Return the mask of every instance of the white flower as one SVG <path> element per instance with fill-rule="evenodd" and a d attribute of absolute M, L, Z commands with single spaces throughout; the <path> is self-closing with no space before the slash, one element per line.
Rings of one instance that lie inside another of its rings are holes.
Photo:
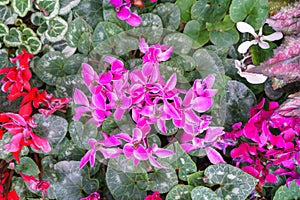
<path fill-rule="evenodd" d="M 262 26 L 259 30 L 259 32 L 260 33 L 256 34 L 254 28 L 250 25 L 244 22 L 238 22 L 236 26 L 237 26 L 237 28 L 241 33 L 245 33 L 247 32 L 254 36 L 254 40 L 248 41 L 246 41 L 239 45 L 238 50 L 239 53 L 246 53 L 250 46 L 258 44 L 262 49 L 267 49 L 270 47 L 268 43 L 265 41 L 273 41 L 281 39 L 283 36 L 284 35 L 280 32 L 275 32 L 267 36 L 262 35 Z"/>
<path fill-rule="evenodd" d="M 259 84 L 264 83 L 267 79 L 269 77 L 262 75 L 264 74 L 259 74 L 247 72 L 246 70 L 256 67 L 255 65 L 245 65 L 244 62 L 250 56 L 246 57 L 240 61 L 239 60 L 235 60 L 235 66 L 238 70 L 238 74 L 242 77 L 246 78 L 246 80 L 250 83 L 255 84 Z"/>

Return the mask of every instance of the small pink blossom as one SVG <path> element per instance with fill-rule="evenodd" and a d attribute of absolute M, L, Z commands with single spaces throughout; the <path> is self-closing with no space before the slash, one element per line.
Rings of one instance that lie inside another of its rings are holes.
<path fill-rule="evenodd" d="M 88 196 L 84 198 L 79 199 L 81 200 L 100 200 L 100 194 L 98 192 L 94 192 L 92 193 Z"/>

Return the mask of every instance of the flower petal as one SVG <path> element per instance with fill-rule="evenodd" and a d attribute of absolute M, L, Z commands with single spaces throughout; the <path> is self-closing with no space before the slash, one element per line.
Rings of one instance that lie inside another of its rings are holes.
<path fill-rule="evenodd" d="M 89 102 L 85 94 L 80 90 L 76 88 L 75 89 L 74 96 L 74 100 L 75 104 L 83 105 L 87 107 L 89 107 Z"/>
<path fill-rule="evenodd" d="M 271 34 L 270 35 L 264 36 L 263 35 L 261 39 L 264 40 L 271 41 L 280 40 L 283 36 L 284 35 L 280 32 L 276 32 Z"/>
<path fill-rule="evenodd" d="M 206 147 L 208 148 L 205 148 L 207 155 L 207 156 L 211 163 L 216 164 L 222 163 L 226 163 L 222 157 L 219 152 L 214 149 L 210 147 Z"/>
<path fill-rule="evenodd" d="M 129 18 L 131 14 L 130 8 L 126 6 L 122 6 L 120 10 L 118 10 L 120 11 L 116 13 L 117 17 L 121 20 L 125 20 Z"/>
<path fill-rule="evenodd" d="M 126 20 L 127 24 L 131 25 L 132 26 L 139 26 L 142 22 L 142 21 L 141 17 L 134 13 L 131 13 L 130 17 L 127 19 Z"/>
<path fill-rule="evenodd" d="M 238 48 L 238 52 L 242 54 L 246 53 L 250 47 L 251 46 L 255 44 L 256 44 L 258 43 L 254 40 L 250 41 L 246 41 L 240 44 Z"/>
<path fill-rule="evenodd" d="M 255 32 L 254 28 L 252 26 L 245 22 L 237 22 L 236 26 L 239 31 L 239 32 L 244 33 L 248 32 L 248 33 L 252 34 L 256 39 L 257 35 Z"/>

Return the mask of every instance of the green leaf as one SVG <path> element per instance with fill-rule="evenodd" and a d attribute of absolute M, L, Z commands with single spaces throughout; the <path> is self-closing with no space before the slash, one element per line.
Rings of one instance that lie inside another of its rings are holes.
<path fill-rule="evenodd" d="M 42 9 L 48 13 L 47 17 L 44 13 L 44 18 L 47 19 L 51 19 L 57 16 L 59 12 L 60 7 L 59 6 L 59 0 L 37 0 L 37 4 L 38 3 L 40 7 L 35 6 L 38 8 L 36 9 L 44 8 Z"/>
<path fill-rule="evenodd" d="M 46 22 L 42 22 L 44 23 L 40 24 L 38 30 L 37 28 L 37 33 L 39 36 L 43 36 L 44 38 L 43 34 L 48 30 L 48 26 Z"/>
<path fill-rule="evenodd" d="M 99 182 L 95 179 L 90 179 L 90 171 L 85 168 L 81 170 L 79 168 L 79 161 L 62 161 L 60 162 L 59 162 L 54 165 L 54 170 L 58 173 L 59 177 L 58 181 L 53 183 L 53 188 L 54 188 L 57 199 L 79 199 L 83 197 L 84 196 L 82 192 L 83 191 L 89 194 L 95 191 L 99 188 Z"/>
<path fill-rule="evenodd" d="M 36 164 L 31 158 L 27 157 L 21 157 L 20 160 L 20 164 L 17 164 L 15 168 L 17 171 L 29 176 L 34 176 L 39 174 L 40 172 L 40 171 L 37 165 Z"/>
<path fill-rule="evenodd" d="M 32 36 L 33 37 L 29 37 L 26 42 L 29 46 L 29 51 L 28 49 L 29 53 L 35 54 L 34 55 L 39 53 L 41 49 L 42 45 L 42 44 L 38 37 Z"/>
<path fill-rule="evenodd" d="M 115 54 L 120 56 L 125 54 L 133 50 L 139 49 L 138 48 L 138 46 L 139 40 L 133 37 L 125 35 L 126 34 L 120 34 L 115 37 L 114 36 L 115 45 L 116 43 L 115 47 L 114 52 L 115 50 Z"/>
<path fill-rule="evenodd" d="M 86 89 L 86 86 L 82 80 L 81 74 L 76 74 L 78 75 L 70 75 L 62 77 L 58 77 L 56 82 L 57 94 L 58 97 L 68 97 L 73 96 L 74 92 L 74 87 L 79 88 L 83 90 Z M 83 60 L 83 62 L 87 62 L 87 58 L 86 56 Z"/>
<path fill-rule="evenodd" d="M 115 116 L 112 115 L 108 116 L 102 124 L 102 130 L 105 132 L 110 133 L 115 129 L 118 127 L 117 123 L 115 122 L 114 117 Z"/>
<path fill-rule="evenodd" d="M 209 183 L 215 185 L 219 185 L 220 187 L 214 191 L 221 199 L 243 200 L 246 199 L 249 194 L 253 191 L 257 183 L 256 179 L 250 175 L 244 172 L 240 169 L 227 164 L 219 164 L 215 165 L 211 165 L 207 167 L 204 173 Z"/>
<path fill-rule="evenodd" d="M 46 38 L 51 42 L 57 42 L 63 40 L 68 29 L 68 24 L 63 18 L 59 17 L 54 17 L 56 18 L 51 19 L 48 21 L 46 21 L 46 23 L 48 27 L 46 32 L 45 33 Z"/>
<path fill-rule="evenodd" d="M 184 34 L 180 33 L 173 33 L 166 35 L 163 41 L 164 44 L 168 44 L 169 47 L 172 46 L 174 47 L 173 52 L 173 53 L 182 54 L 188 54 L 190 51 L 192 47 L 193 41 L 191 38 Z"/>
<path fill-rule="evenodd" d="M 0 69 L 3 68 L 13 67 L 12 66 L 12 64 L 9 59 L 8 53 L 6 49 L 1 49 L 0 52 Z M 6 108 L 4 107 L 6 106 L 2 107 L 2 104 L 1 107 L 1 111 L 3 111 L 2 108 Z M 1 91 L 0 92 L 1 95 L 0 96 L 2 96 Z"/>
<path fill-rule="evenodd" d="M 1 159 L 5 160 L 11 156 L 11 153 L 4 148 L 4 144 L 5 145 L 11 141 L 12 135 L 8 132 L 7 132 L 2 136 L 2 140 L 0 140 L 0 150 L 1 148 L 0 155 L 0 159 Z"/>
<path fill-rule="evenodd" d="M 21 38 L 22 34 L 21 31 L 20 31 L 16 28 L 11 28 L 9 32 L 9 34 L 4 36 L 3 40 L 6 46 L 11 47 L 17 47 L 22 44 L 22 36 Z"/>
<path fill-rule="evenodd" d="M 192 47 L 196 49 L 197 48 L 199 48 L 204 45 L 209 41 L 209 33 L 205 28 L 205 27 L 200 24 L 197 20 L 191 20 L 185 25 L 184 32 L 187 35 L 191 38 L 193 39 L 193 43 Z"/>
<path fill-rule="evenodd" d="M 178 184 L 178 180 L 177 175 L 175 171 L 171 165 L 169 163 L 163 162 L 160 161 L 160 165 L 161 164 L 168 169 L 159 169 L 155 167 L 153 168 L 155 168 L 154 172 L 149 173 L 148 176 L 149 180 L 149 184 L 147 190 L 150 190 L 154 192 L 157 191 L 161 193 L 165 193 L 169 191 L 174 185 Z"/>
<path fill-rule="evenodd" d="M 93 45 L 94 47 L 98 45 L 101 42 L 106 40 L 111 37 L 120 33 L 123 32 L 123 29 L 113 23 L 109 22 L 101 22 L 99 23 L 98 23 L 94 31 L 93 36 Z"/>
<path fill-rule="evenodd" d="M 171 189 L 169 193 L 167 194 L 166 199 L 167 200 L 191 200 L 191 192 L 193 188 L 194 187 L 187 185 L 179 184 L 177 185 Z"/>
<path fill-rule="evenodd" d="M 0 5 L 5 5 L 9 3 L 11 1 L 9 0 L 0 0 Z"/>
<path fill-rule="evenodd" d="M 1 22 L 0 23 L 0 37 L 2 37 L 9 34 L 9 29 L 7 25 Z"/>
<path fill-rule="evenodd" d="M 143 199 L 147 196 L 146 190 L 148 183 L 148 177 L 145 168 L 141 167 L 141 162 L 138 166 L 134 166 L 131 159 L 126 159 L 122 154 L 116 158 L 109 160 L 106 175 L 106 182 L 109 189 L 114 198 L 120 200 L 128 200 L 126 199 L 135 200 Z"/>
<path fill-rule="evenodd" d="M 35 64 L 33 70 L 35 73 L 41 80 L 49 85 L 55 85 L 58 77 L 62 77 L 66 75 L 66 71 L 65 73 L 63 66 L 64 68 L 65 59 L 62 53 L 58 52 L 50 52 L 46 54 Z"/>
<path fill-rule="evenodd" d="M 22 32 L 22 40 L 25 41 L 30 37 L 36 36 L 36 33 L 30 28 L 27 27 L 23 29 Z"/>
<path fill-rule="evenodd" d="M 204 181 L 204 171 L 200 171 L 196 172 L 187 176 L 188 185 L 195 187 L 199 186 L 203 186 L 205 184 Z"/>
<path fill-rule="evenodd" d="M 163 159 L 163 161 L 165 161 L 171 164 L 175 170 L 178 170 L 178 176 L 180 180 L 186 181 L 187 179 L 187 175 L 191 174 L 197 171 L 197 167 L 193 160 L 191 158 L 182 148 L 178 142 L 176 142 L 171 145 L 168 146 L 167 149 L 173 151 L 175 154 L 169 157 Z M 158 159 L 160 163 L 160 161 L 162 159 Z"/>
<path fill-rule="evenodd" d="M 81 1 L 82 0 L 60 0 L 59 3 L 60 3 L 60 7 L 59 14 L 61 15 L 65 15 L 71 12 L 71 9 L 77 6 Z"/>
<path fill-rule="evenodd" d="M 63 69 L 64 70 L 66 74 L 70 75 L 74 75 L 78 74 L 79 70 L 80 72 L 81 70 L 82 63 L 87 62 L 87 57 L 81 54 L 77 53 L 69 57 L 64 64 Z"/>
<path fill-rule="evenodd" d="M 255 30 L 258 30 L 264 23 L 269 14 L 268 0 L 232 0 L 229 11 L 232 21 L 236 23 L 244 20 L 249 24 L 254 27 Z"/>
<path fill-rule="evenodd" d="M 192 200 L 197 200 L 201 199 L 206 200 L 221 200 L 221 198 L 219 198 L 215 192 L 209 188 L 202 186 L 197 186 L 199 187 L 194 188 L 191 193 Z"/>
<path fill-rule="evenodd" d="M 85 149 L 79 148 L 71 139 L 71 141 L 66 138 L 57 146 L 61 146 L 63 147 L 56 155 L 58 154 L 58 158 L 57 156 L 58 161 L 71 160 L 81 160 L 81 158 L 85 155 L 86 151 Z"/>
<path fill-rule="evenodd" d="M 34 131 L 36 134 L 42 137 L 47 139 L 51 147 L 54 148 L 63 140 L 66 135 L 68 128 L 68 123 L 64 118 L 54 115 L 50 115 L 47 119 L 44 115 L 40 114 L 36 114 L 33 116 L 37 125 L 37 126 Z M 50 154 L 52 153 L 51 149 Z"/>
<path fill-rule="evenodd" d="M 25 17 L 27 14 L 30 9 L 31 11 L 32 5 L 32 0 L 12 0 L 12 4 L 11 4 L 15 12 L 16 13 L 21 17 Z"/>
<path fill-rule="evenodd" d="M 161 19 L 158 15 L 150 13 L 145 13 L 147 14 L 141 14 L 140 16 L 142 19 L 142 23 L 140 26 L 130 29 L 127 33 L 136 37 L 139 38 L 143 37 L 147 39 L 147 43 L 152 44 L 159 42 L 163 33 L 163 24 Z"/>
<path fill-rule="evenodd" d="M 212 23 L 220 21 L 225 15 L 228 9 L 228 8 L 230 1 L 231 0 L 201 0 L 203 1 L 198 1 L 194 4 L 193 5 L 191 9 L 191 18 L 195 20 L 197 20 L 201 23 L 202 22 L 208 22 Z"/>
<path fill-rule="evenodd" d="M 290 186 L 288 188 L 286 185 L 282 185 L 282 186 L 278 188 L 273 199 L 274 200 L 287 200 L 300 199 L 300 188 L 296 183 L 295 181 L 292 181 Z"/>
<path fill-rule="evenodd" d="M 224 97 L 221 102 L 222 111 L 223 111 L 226 117 L 225 120 L 227 126 L 231 126 L 233 124 L 241 121 L 244 122 L 248 120 L 250 113 L 249 114 L 250 107 L 254 106 L 256 104 L 256 100 L 255 96 L 251 90 L 246 86 L 242 83 L 234 80 L 230 81 L 228 81 L 225 89 L 226 93 Z"/>
<path fill-rule="evenodd" d="M 37 25 L 35 26 L 39 26 L 46 20 L 43 18 L 43 14 L 40 12 L 35 12 L 33 13 L 32 13 L 30 17 L 32 24 Z"/>
<path fill-rule="evenodd" d="M 69 24 L 68 29 L 66 35 L 66 40 L 69 46 L 77 48 L 82 36 L 85 32 L 92 32 L 92 30 L 90 26 L 88 25 L 86 21 L 85 21 L 81 18 L 76 18 Z"/>
<path fill-rule="evenodd" d="M 80 37 L 80 39 L 78 43 L 78 51 L 84 54 L 85 55 L 89 55 L 87 54 L 91 51 L 92 47 L 92 36 L 91 32 L 84 32 Z"/>
<path fill-rule="evenodd" d="M 14 24 L 14 23 L 18 16 L 16 13 L 14 13 L 11 6 L 1 6 L 0 4 L 0 21 L 1 19 L 3 23 L 7 25 Z"/>
<path fill-rule="evenodd" d="M 239 34 L 235 28 L 232 29 L 224 31 L 220 31 L 214 30 L 209 33 L 209 36 L 212 43 L 218 46 L 227 47 L 231 46 L 236 43 L 238 42 L 239 38 Z"/>
<path fill-rule="evenodd" d="M 250 47 L 250 51 L 252 56 L 252 61 L 254 65 L 259 66 L 260 64 L 261 63 L 265 61 L 273 56 L 273 51 L 277 46 L 276 44 L 272 42 L 268 42 L 270 46 L 271 47 L 267 49 L 263 49 L 261 48 L 257 45 L 253 45 Z"/>
<path fill-rule="evenodd" d="M 222 21 L 220 21 L 213 23 L 206 23 L 207 30 L 210 31 L 215 30 L 221 32 L 222 32 L 232 29 L 235 25 L 235 24 L 231 19 L 229 15 L 226 15 Z"/>
<path fill-rule="evenodd" d="M 89 150 L 91 148 L 88 144 L 88 140 L 91 138 L 92 138 L 96 139 L 98 134 L 97 127 L 94 123 L 90 122 L 83 124 L 82 122 L 78 121 L 72 121 L 69 126 L 69 132 L 73 142 L 80 148 Z"/>
<path fill-rule="evenodd" d="M 186 22 L 190 21 L 191 17 L 191 9 L 192 5 L 197 1 L 195 0 L 176 0 L 175 5 L 177 5 L 179 7 L 180 11 L 180 15 L 181 21 Z"/>
<path fill-rule="evenodd" d="M 73 13 L 81 17 L 93 28 L 95 28 L 98 23 L 98 22 L 103 21 L 103 5 L 102 7 L 103 2 L 98 0 L 84 0 L 79 3 L 79 5 L 74 8 L 73 9 Z M 88 11 L 90 12 L 87 12 Z"/>
<path fill-rule="evenodd" d="M 180 10 L 178 6 L 174 4 L 170 3 L 160 3 L 162 4 L 158 4 L 152 12 L 152 13 L 157 14 L 161 18 L 164 28 L 171 30 L 177 30 L 180 24 Z"/>

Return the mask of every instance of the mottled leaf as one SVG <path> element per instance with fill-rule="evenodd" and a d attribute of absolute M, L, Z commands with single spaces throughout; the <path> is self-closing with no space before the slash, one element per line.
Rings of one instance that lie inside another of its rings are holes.
<path fill-rule="evenodd" d="M 81 18 L 76 18 L 69 24 L 68 29 L 66 35 L 66 40 L 69 46 L 78 48 L 79 42 L 81 42 L 82 36 L 85 32 L 92 32 L 92 30 L 88 23 Z"/>
<path fill-rule="evenodd" d="M 0 23 L 0 37 L 2 37 L 8 34 L 9 34 L 9 29 L 7 25 L 1 22 Z"/>
<path fill-rule="evenodd" d="M 0 4 L 0 21 L 1 19 L 3 23 L 4 22 L 6 25 L 13 24 L 14 24 L 15 20 L 17 19 L 18 15 L 14 12 L 13 11 L 11 6 L 7 6 L 3 5 L 2 7 Z"/>
<path fill-rule="evenodd" d="M 171 30 L 175 30 L 179 27 L 180 23 L 180 11 L 179 7 L 176 4 L 168 3 L 161 4 L 163 3 L 159 4 L 158 4 L 152 13 L 157 14 L 161 18 L 164 28 Z"/>
<path fill-rule="evenodd" d="M 254 190 L 256 183 L 257 185 L 257 180 L 250 175 L 244 172 L 240 169 L 227 164 L 218 164 L 216 165 L 212 165 L 206 168 L 205 172 L 204 172 L 207 179 L 210 184 L 219 185 L 219 188 L 215 190 L 215 193 L 222 199 L 242 200 L 246 199 L 249 194 Z"/>
<path fill-rule="evenodd" d="M 57 42 L 63 40 L 68 29 L 68 24 L 63 18 L 59 17 L 56 17 L 46 21 L 47 26 L 48 26 L 46 31 L 45 34 L 46 38 L 51 42 Z"/>
<path fill-rule="evenodd" d="M 199 171 L 197 172 L 196 172 L 187 176 L 188 185 L 195 187 L 204 185 L 205 184 L 204 181 L 204 171 Z"/>
<path fill-rule="evenodd" d="M 227 47 L 231 46 L 236 43 L 237 43 L 239 39 L 239 35 L 236 29 L 234 27 L 233 29 L 225 30 L 227 31 L 222 31 L 212 30 L 209 34 L 210 39 L 212 43 L 218 46 Z"/>
<path fill-rule="evenodd" d="M 62 15 L 68 14 L 71 10 L 73 8 L 77 6 L 81 1 L 82 0 L 61 0 L 59 1 L 60 7 L 59 14 Z"/>
<path fill-rule="evenodd" d="M 3 40 L 6 46 L 11 47 L 17 47 L 22 44 L 22 36 L 21 38 L 22 34 L 21 31 L 16 28 L 12 28 L 9 30 L 9 34 L 4 36 Z"/>
<path fill-rule="evenodd" d="M 45 15 L 45 12 L 43 17 L 46 19 L 51 19 L 57 16 L 59 12 L 60 7 L 59 6 L 59 0 L 37 0 L 37 4 L 38 3 L 40 7 L 36 6 L 39 10 L 40 8 L 44 9 L 42 10 L 47 12 L 47 15 Z"/>
<path fill-rule="evenodd" d="M 29 10 L 31 10 L 32 6 L 32 0 L 12 0 L 12 4 L 11 4 L 15 12 L 16 13 L 21 17 L 25 17 Z"/>
<path fill-rule="evenodd" d="M 195 0 L 176 0 L 175 4 L 179 7 L 180 11 L 180 15 L 181 21 L 186 22 L 190 21 L 191 17 L 191 9 L 192 5 L 197 1 Z"/>
<path fill-rule="evenodd" d="M 201 25 L 199 21 L 195 20 L 191 20 L 185 25 L 184 32 L 188 36 L 193 39 L 193 43 L 192 47 L 195 48 L 195 49 L 200 47 L 207 43 L 209 40 L 209 33 L 205 28 L 205 27 Z"/>
<path fill-rule="evenodd" d="M 179 184 L 175 186 L 174 186 L 167 195 L 166 198 L 166 200 L 191 200 L 191 192 L 193 188 L 194 187 L 187 185 Z"/>
<path fill-rule="evenodd" d="M 198 199 L 205 200 L 221 200 L 223 199 L 219 198 L 215 192 L 209 188 L 202 186 L 197 186 L 199 187 L 195 187 L 191 192 L 191 194 L 192 200 L 200 200 Z"/>
<path fill-rule="evenodd" d="M 30 52 L 28 53 L 31 53 L 35 55 L 39 53 L 42 47 L 42 44 L 39 38 L 35 36 L 31 36 L 33 37 L 29 37 L 26 41 L 26 43 L 27 43 L 29 47 L 28 51 Z"/>
<path fill-rule="evenodd" d="M 40 171 L 37 165 L 31 158 L 27 157 L 21 157 L 20 159 L 20 163 L 16 165 L 15 170 L 29 176 L 34 176 L 39 174 L 40 172 Z"/>
<path fill-rule="evenodd" d="M 174 47 L 173 52 L 173 53 L 180 54 L 188 54 L 190 51 L 192 47 L 193 41 L 191 38 L 184 34 L 180 33 L 173 33 L 166 35 L 163 41 L 164 44 L 168 44 L 169 47 L 172 46 Z"/>
<path fill-rule="evenodd" d="M 292 181 L 291 185 L 288 188 L 286 185 L 282 185 L 282 186 L 278 188 L 273 199 L 274 200 L 286 200 L 299 199 L 300 197 L 300 188 L 296 183 L 295 181 Z"/>

